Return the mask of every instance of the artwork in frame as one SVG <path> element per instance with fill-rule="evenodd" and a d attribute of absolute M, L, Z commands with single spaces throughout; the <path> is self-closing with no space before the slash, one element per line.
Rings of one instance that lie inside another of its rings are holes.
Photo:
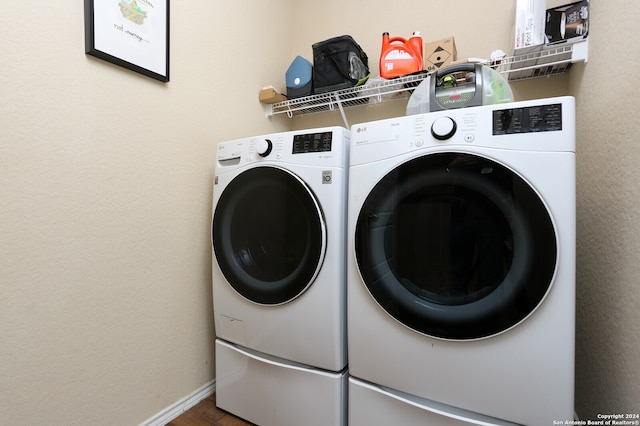
<path fill-rule="evenodd" d="M 140 73 L 163 82 L 169 82 L 169 0 L 85 0 L 85 52 L 90 55 Z"/>

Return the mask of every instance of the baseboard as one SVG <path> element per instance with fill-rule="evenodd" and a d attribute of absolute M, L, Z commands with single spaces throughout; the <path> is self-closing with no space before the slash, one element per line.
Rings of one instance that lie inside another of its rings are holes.
<path fill-rule="evenodd" d="M 215 379 L 204 385 L 190 394 L 180 399 L 160 412 L 140 424 L 140 426 L 164 426 L 184 412 L 188 410 L 202 400 L 213 394 L 216 388 L 216 382 Z"/>

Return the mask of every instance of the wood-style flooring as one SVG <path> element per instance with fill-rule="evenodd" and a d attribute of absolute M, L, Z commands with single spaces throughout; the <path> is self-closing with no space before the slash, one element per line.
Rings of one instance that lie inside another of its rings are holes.
<path fill-rule="evenodd" d="M 170 422 L 165 426 L 252 426 L 254 425 L 216 407 L 215 393 L 209 397 L 201 401 L 193 407 Z"/>

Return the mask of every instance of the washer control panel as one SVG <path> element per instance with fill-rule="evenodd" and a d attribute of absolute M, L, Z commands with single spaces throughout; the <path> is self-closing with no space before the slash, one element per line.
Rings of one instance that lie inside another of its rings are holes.
<path fill-rule="evenodd" d="M 493 135 L 498 135 L 539 132 L 554 131 L 562 131 L 562 106 L 559 102 L 553 104 L 539 105 L 516 108 L 498 109 L 493 111 Z"/>
<path fill-rule="evenodd" d="M 351 167 L 403 155 L 414 155 L 419 151 L 423 153 L 448 150 L 465 151 L 476 151 L 484 148 L 547 152 L 575 152 L 575 99 L 569 96 L 446 110 L 404 116 L 356 124 L 352 127 L 349 162 Z"/>

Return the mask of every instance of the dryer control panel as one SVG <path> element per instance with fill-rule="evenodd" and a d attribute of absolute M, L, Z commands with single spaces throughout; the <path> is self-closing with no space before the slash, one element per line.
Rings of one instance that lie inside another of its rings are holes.
<path fill-rule="evenodd" d="M 332 144 L 333 132 L 328 131 L 326 132 L 322 132 L 299 134 L 294 135 L 293 142 L 292 154 L 316 152 L 329 152 L 332 148 Z"/>
<path fill-rule="evenodd" d="M 252 164 L 278 163 L 282 165 L 287 164 L 303 166 L 336 167 L 343 168 L 348 166 L 348 156 L 350 133 L 347 129 L 340 127 L 325 127 L 305 130 L 275 133 L 221 142 L 217 146 L 217 173 L 229 171 Z"/>

